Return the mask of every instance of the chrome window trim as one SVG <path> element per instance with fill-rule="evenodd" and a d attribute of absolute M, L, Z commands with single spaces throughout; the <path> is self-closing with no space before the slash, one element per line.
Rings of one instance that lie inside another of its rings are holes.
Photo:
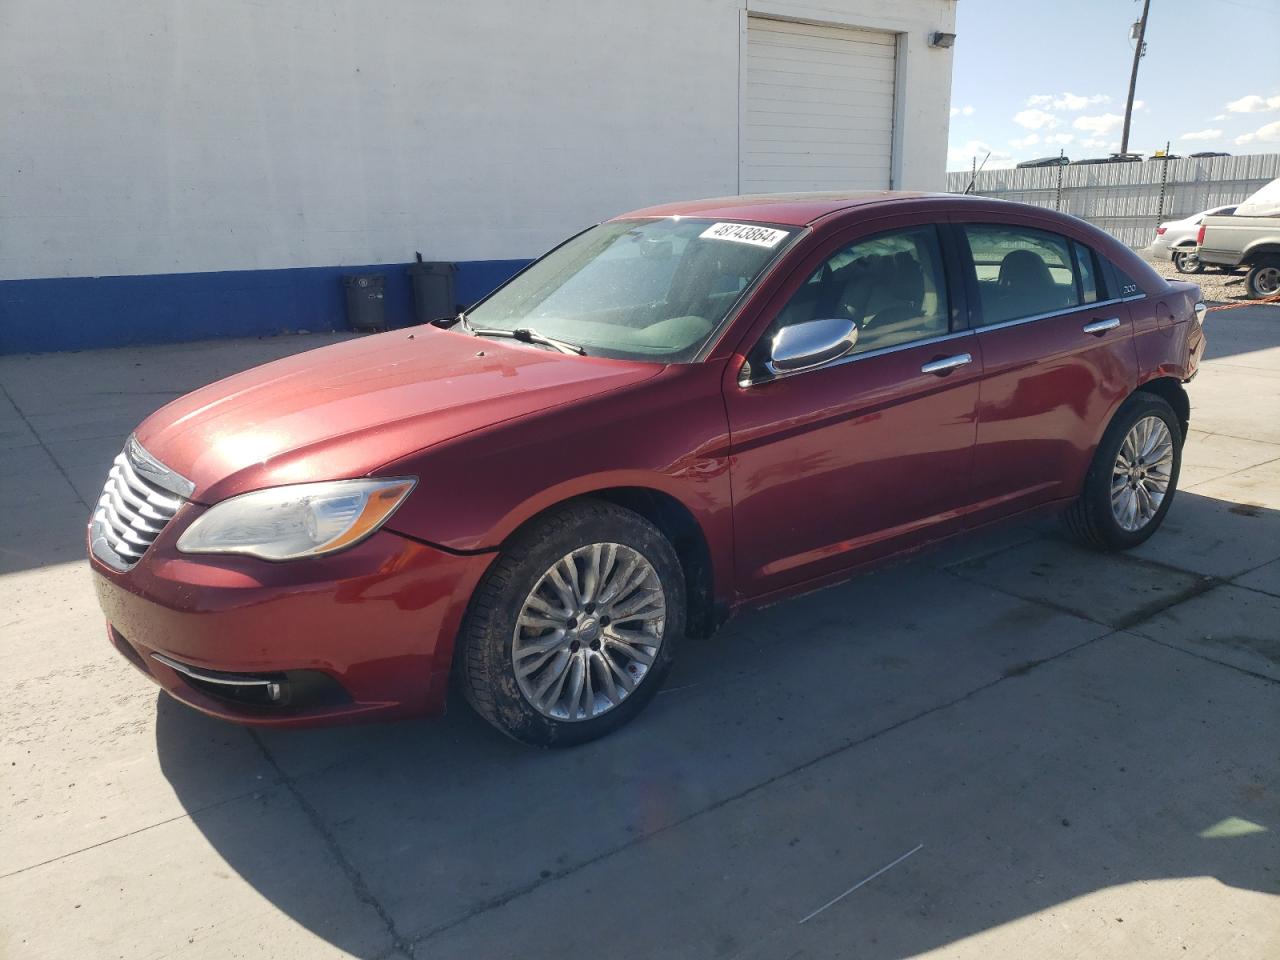
<path fill-rule="evenodd" d="M 792 377 L 816 372 L 834 367 L 904 351 L 908 349 L 956 340 L 973 335 L 976 331 L 971 328 L 934 337 L 910 341 L 860 353 L 852 353 L 835 359 L 821 365 L 787 373 L 782 373 L 759 379 L 743 379 L 740 372 L 739 387 L 746 388 L 772 383 Z"/>
<path fill-rule="evenodd" d="M 977 332 L 983 332 L 1008 328 L 1038 321 L 1066 315 L 1084 310 L 1099 309 L 1126 301 L 1119 298 L 1112 299 L 1077 305 L 1059 310 L 1000 322 L 994 324 L 980 325 L 973 329 Z"/>

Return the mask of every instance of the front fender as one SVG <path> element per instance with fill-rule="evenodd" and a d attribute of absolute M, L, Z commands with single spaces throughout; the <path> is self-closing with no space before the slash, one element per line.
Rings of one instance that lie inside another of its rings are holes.
<path fill-rule="evenodd" d="M 493 425 L 380 467 L 379 475 L 418 475 L 419 487 L 388 523 L 388 528 L 454 552 L 495 550 L 521 525 L 557 503 L 603 490 L 637 488 L 659 491 L 682 503 L 703 530 L 716 571 L 731 571 L 732 531 L 727 419 L 720 391 L 721 363 L 671 365 L 656 377 L 615 391 Z"/>

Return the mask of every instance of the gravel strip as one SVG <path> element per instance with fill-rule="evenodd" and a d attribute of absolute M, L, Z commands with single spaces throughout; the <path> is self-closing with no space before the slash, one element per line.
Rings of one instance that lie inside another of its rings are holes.
<path fill-rule="evenodd" d="M 1184 274 L 1177 272 L 1170 259 L 1155 259 L 1150 256 L 1149 251 L 1138 251 L 1165 279 L 1190 281 L 1200 285 L 1205 302 L 1211 305 L 1219 303 L 1248 302 L 1244 284 L 1246 271 L 1242 269 L 1232 274 L 1224 273 L 1214 268 L 1209 268 L 1198 274 Z"/>

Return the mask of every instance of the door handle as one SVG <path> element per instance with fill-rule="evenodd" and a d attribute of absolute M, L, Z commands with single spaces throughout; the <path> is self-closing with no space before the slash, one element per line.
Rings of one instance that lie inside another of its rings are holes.
<path fill-rule="evenodd" d="M 1083 332 L 1099 336 L 1108 331 L 1119 327 L 1121 322 L 1118 317 L 1108 318 L 1109 319 L 1098 320 L 1087 324 L 1082 328 Z"/>
<path fill-rule="evenodd" d="M 932 361 L 922 365 L 921 372 L 927 374 L 943 375 L 955 368 L 972 363 L 971 354 L 965 353 Z"/>

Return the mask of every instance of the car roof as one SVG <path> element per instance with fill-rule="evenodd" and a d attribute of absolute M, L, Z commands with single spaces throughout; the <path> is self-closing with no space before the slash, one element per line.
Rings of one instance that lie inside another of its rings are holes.
<path fill-rule="evenodd" d="M 856 207 L 933 199 L 954 201 L 958 198 L 954 194 L 907 191 L 854 191 L 846 192 L 783 193 L 710 198 L 662 204 L 625 213 L 611 219 L 627 219 L 684 216 L 734 221 L 753 221 L 795 226 L 806 226 L 834 213 Z"/>

